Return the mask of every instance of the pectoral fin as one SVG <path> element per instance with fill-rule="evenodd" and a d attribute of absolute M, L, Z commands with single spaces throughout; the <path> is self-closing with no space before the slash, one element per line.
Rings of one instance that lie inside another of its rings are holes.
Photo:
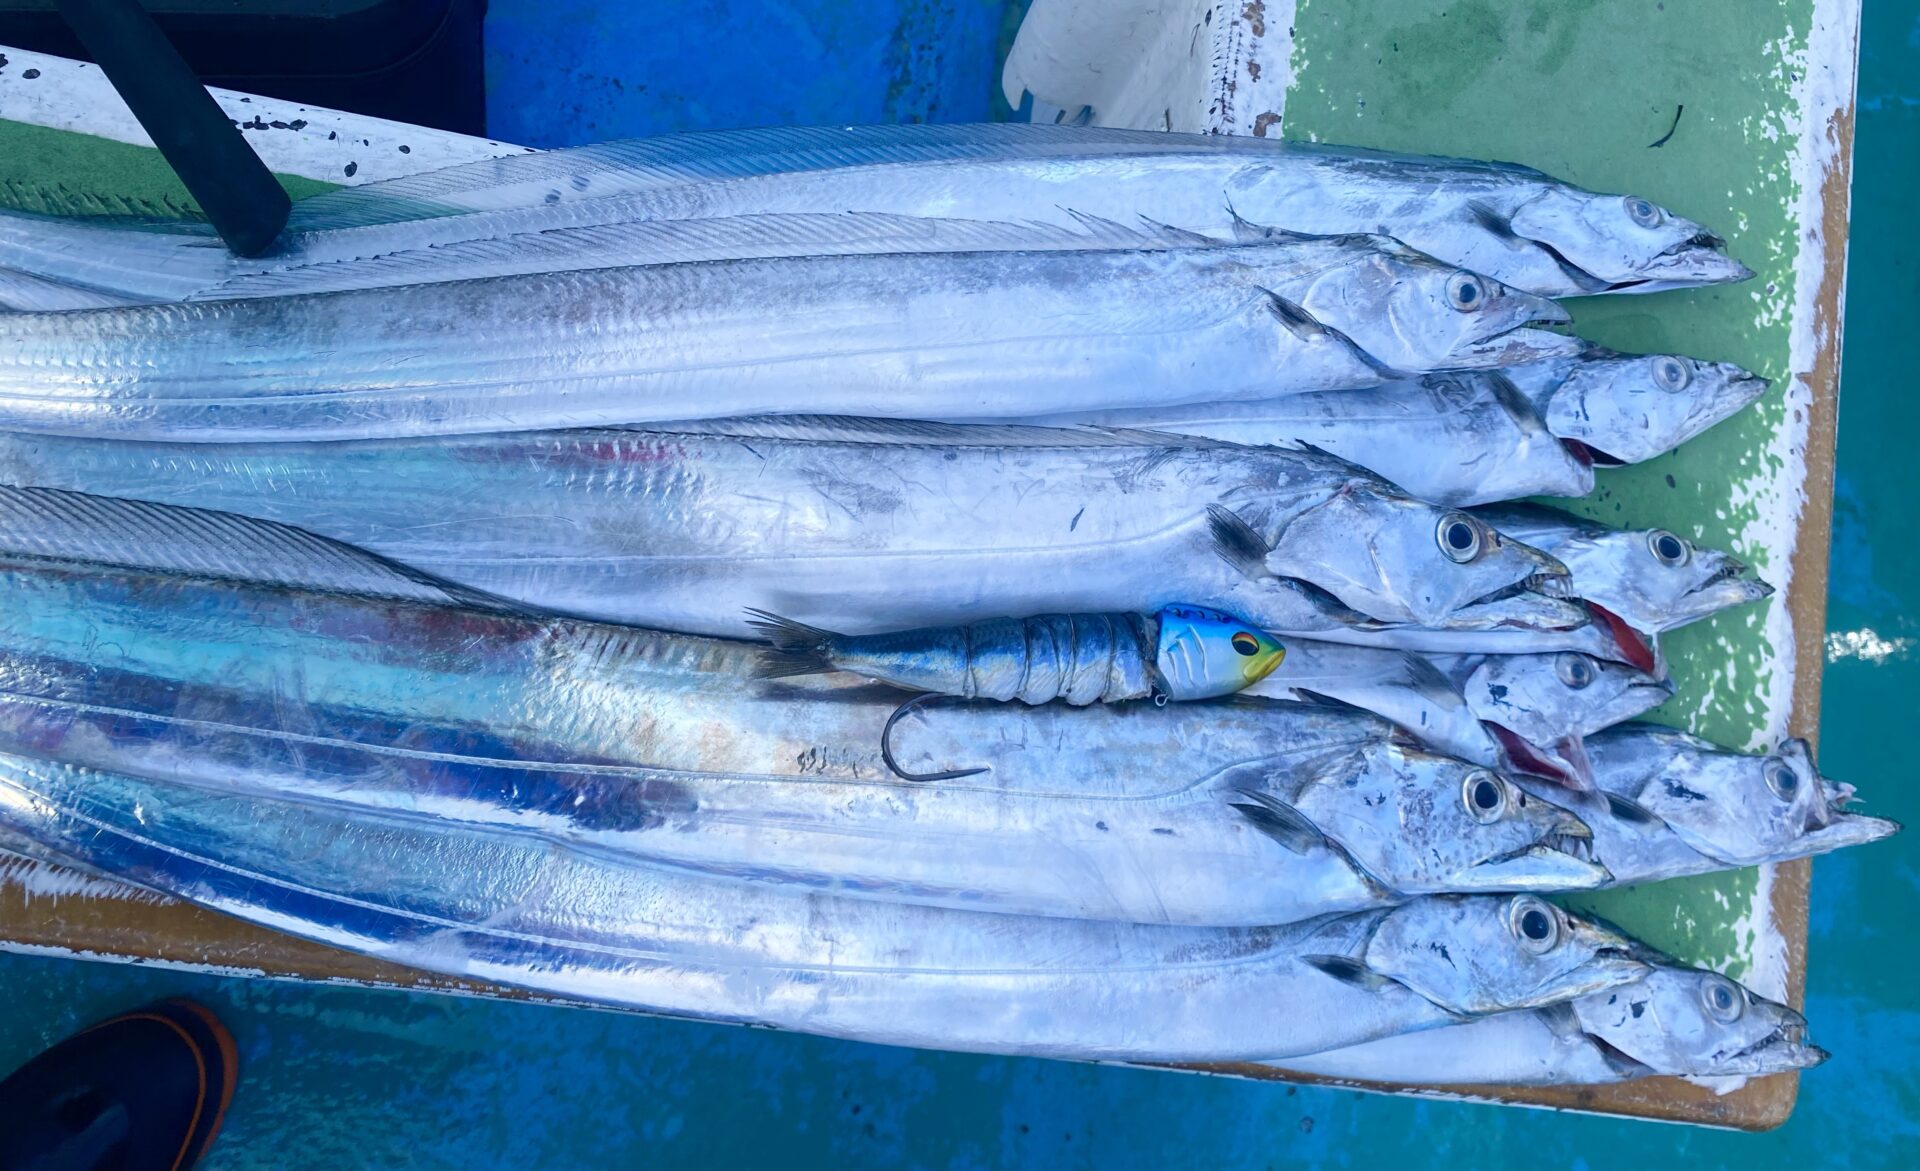
<path fill-rule="evenodd" d="M 1290 851 L 1302 855 L 1325 842 L 1325 837 L 1313 823 L 1291 806 L 1268 794 L 1238 789 L 1229 805 L 1247 819 L 1252 825 Z"/>

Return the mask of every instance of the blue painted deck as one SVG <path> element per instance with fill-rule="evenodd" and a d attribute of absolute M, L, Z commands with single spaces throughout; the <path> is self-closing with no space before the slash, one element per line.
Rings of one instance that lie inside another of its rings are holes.
<path fill-rule="evenodd" d="M 222 1169 L 581 1167 L 741 1168 L 1422 1167 L 1839 1169 L 1920 1165 L 1920 1000 L 1913 909 L 1920 884 L 1920 831 L 1883 846 L 1819 861 L 1814 875 L 1809 1014 L 1834 1061 L 1805 1077 L 1798 1114 L 1778 1133 L 1754 1136 L 1077 1065 L 932 1054 L 524 1004 L 233 980 L 50 959 L 0 956 L 0 1069 L 86 1022 L 164 994 L 204 998 L 233 1025 L 243 1057 L 242 1086 L 210 1166 Z M 795 0 L 782 4 L 608 5 L 577 0 L 493 0 L 490 67 L 495 134 L 540 146 L 668 130 L 750 124 L 979 118 L 986 115 L 1004 8 L 988 0 Z M 1920 234 L 1913 231 L 1912 194 L 1920 184 L 1920 0 L 1867 0 L 1864 35 L 1830 623 L 1844 652 L 1827 666 L 1822 767 L 1874 797 L 1873 811 L 1920 823 L 1908 738 L 1920 699 L 1920 594 L 1920 549 L 1910 517 L 1920 494 L 1920 402 L 1912 392 L 1907 340 L 1920 305 Z"/>

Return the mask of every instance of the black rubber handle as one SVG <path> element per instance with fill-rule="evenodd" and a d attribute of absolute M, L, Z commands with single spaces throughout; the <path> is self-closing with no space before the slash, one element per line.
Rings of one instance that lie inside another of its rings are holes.
<path fill-rule="evenodd" d="M 134 0 L 59 0 L 60 12 L 84 47 L 108 78 L 231 251 L 242 256 L 257 256 L 268 249 L 286 224 L 291 209 L 288 196 L 151 18 Z"/>

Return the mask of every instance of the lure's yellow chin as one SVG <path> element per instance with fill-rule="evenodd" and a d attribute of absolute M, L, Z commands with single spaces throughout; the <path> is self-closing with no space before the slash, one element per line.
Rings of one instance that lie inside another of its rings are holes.
<path fill-rule="evenodd" d="M 1265 678 L 1280 666 L 1285 656 L 1285 648 L 1277 648 L 1250 660 L 1244 671 L 1245 685 L 1250 686 Z"/>

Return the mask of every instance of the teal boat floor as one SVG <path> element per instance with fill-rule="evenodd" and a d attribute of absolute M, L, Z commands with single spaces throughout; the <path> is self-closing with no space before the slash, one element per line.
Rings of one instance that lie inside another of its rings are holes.
<path fill-rule="evenodd" d="M 1920 835 L 1819 861 L 1814 871 L 1807 1014 L 1834 1060 L 1803 1078 L 1798 1111 L 1780 1131 L 1759 1136 L 1115 1068 L 916 1052 L 521 1003 L 236 979 L 0 953 L 0 1070 L 85 1023 L 160 996 L 188 994 L 210 1003 L 233 1026 L 243 1059 L 240 1089 L 209 1168 L 296 1171 L 358 1167 L 628 1166 L 695 1167 L 1435 1167 L 1811 1169 L 1920 1166 L 1920 946 L 1913 933 Z M 1857 783 L 1876 812 L 1920 823 L 1920 789 L 1909 775 L 1906 733 L 1920 709 L 1920 547 L 1910 516 L 1920 493 L 1920 404 L 1908 387 L 1904 353 L 1920 301 L 1920 241 L 1909 206 L 1920 177 L 1920 0 L 1866 0 L 1863 30 L 1821 763 L 1827 774 Z M 810 34 L 811 69 L 888 70 L 888 89 L 858 108 L 862 119 L 983 117 L 962 100 L 926 89 L 930 76 L 988 77 L 1005 6 L 985 0 L 901 0 L 833 7 L 848 23 Z M 636 14 L 596 15 L 602 4 L 493 0 L 494 56 L 489 60 L 495 113 L 553 108 L 547 76 L 584 37 L 603 47 L 574 64 L 586 72 L 697 54 Z M 654 83 L 678 96 L 634 124 L 612 81 L 593 81 L 550 121 L 494 130 L 540 144 L 703 124 L 694 82 L 669 71 Z M 829 121 L 847 116 L 843 94 L 822 88 L 754 121 Z M 916 53 L 960 29 L 975 56 L 931 71 Z M 763 19 L 796 23 L 829 0 L 794 0 Z M 738 68 L 780 68 L 758 48 Z"/>

